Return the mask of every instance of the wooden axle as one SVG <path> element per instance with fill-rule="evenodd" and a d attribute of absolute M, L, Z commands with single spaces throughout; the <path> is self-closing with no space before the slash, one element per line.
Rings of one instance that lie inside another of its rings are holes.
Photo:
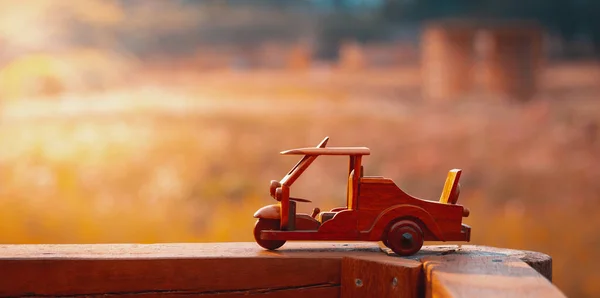
<path fill-rule="evenodd" d="M 378 241 L 382 240 L 381 236 L 374 235 L 369 232 L 362 232 L 350 231 L 345 233 L 341 232 L 334 232 L 328 233 L 324 232 L 320 232 L 316 230 L 312 231 L 303 230 L 287 231 L 270 230 L 266 231 L 263 230 L 260 235 L 260 238 L 264 240 L 287 240 L 291 241 L 314 240 L 345 241 Z M 459 233 L 449 234 L 445 241 L 470 241 L 470 226 L 463 224 L 463 230 Z M 424 241 L 434 241 L 439 239 L 425 233 Z"/>

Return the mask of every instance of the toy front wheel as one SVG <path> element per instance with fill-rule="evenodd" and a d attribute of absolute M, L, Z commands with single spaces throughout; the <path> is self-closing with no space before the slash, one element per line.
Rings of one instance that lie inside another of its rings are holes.
<path fill-rule="evenodd" d="M 387 235 L 386 240 L 384 243 L 397 254 L 401 256 L 408 256 L 417 253 L 421 248 L 424 241 L 422 229 L 420 228 L 418 224 L 410 220 L 401 220 L 392 225 Z"/>
<path fill-rule="evenodd" d="M 280 230 L 280 221 L 276 219 L 270 219 L 260 218 L 255 222 L 254 233 L 254 237 L 256 242 L 262 247 L 269 250 L 274 250 L 284 245 L 286 241 L 284 240 L 265 240 L 260 238 L 261 231 L 268 230 Z"/>

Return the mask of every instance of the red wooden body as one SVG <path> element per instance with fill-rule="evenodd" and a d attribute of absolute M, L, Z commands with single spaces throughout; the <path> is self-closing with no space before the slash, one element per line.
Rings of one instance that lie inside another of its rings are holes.
<path fill-rule="evenodd" d="M 378 177 L 362 177 L 359 181 L 358 203 L 356 209 L 339 211 L 332 219 L 326 221 L 315 229 L 307 230 L 307 229 L 288 231 L 267 230 L 261 232 L 261 238 L 267 240 L 335 240 L 358 241 L 380 241 L 384 239 L 386 231 L 394 221 L 404 218 L 409 218 L 417 221 L 422 225 L 425 241 L 470 241 L 470 226 L 461 223 L 464 211 L 463 206 L 424 200 L 411 196 L 403 191 L 390 179 Z M 306 220 L 307 214 L 299 221 Z"/>

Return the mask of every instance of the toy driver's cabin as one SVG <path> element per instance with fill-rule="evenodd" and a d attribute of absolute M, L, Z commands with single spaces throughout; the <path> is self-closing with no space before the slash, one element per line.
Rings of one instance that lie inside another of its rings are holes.
<path fill-rule="evenodd" d="M 450 170 L 439 201 L 422 200 L 409 195 L 400 189 L 391 179 L 378 176 L 363 176 L 362 157 L 371 153 L 368 147 L 325 147 L 329 138 L 325 138 L 317 147 L 302 148 L 283 151 L 282 155 L 303 155 L 302 159 L 289 171 L 281 181 L 271 181 L 270 194 L 279 204 L 265 206 L 256 212 L 255 217 L 259 218 L 254 231 L 256 242 L 267 249 L 275 249 L 283 245 L 286 240 L 337 240 L 360 241 L 382 241 L 399 254 L 412 254 L 419 250 L 424 240 L 447 241 L 470 241 L 470 227 L 462 223 L 462 218 L 469 215 L 468 209 L 456 204 L 459 196 L 459 181 L 461 170 Z M 296 202 L 310 202 L 310 200 L 290 196 L 290 187 L 317 157 L 323 155 L 341 155 L 349 157 L 348 180 L 345 206 L 322 212 L 317 207 L 311 215 L 296 212 Z"/>

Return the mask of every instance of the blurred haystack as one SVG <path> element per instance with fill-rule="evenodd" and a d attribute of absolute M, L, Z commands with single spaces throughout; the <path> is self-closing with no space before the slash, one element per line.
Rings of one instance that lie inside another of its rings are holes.
<path fill-rule="evenodd" d="M 77 84 L 76 80 L 77 76 L 73 73 L 68 73 L 72 71 L 66 62 L 58 58 L 45 54 L 34 54 L 15 59 L 0 70 L 0 97 L 4 100 L 11 100 L 19 98 L 31 97 L 43 95 L 55 95 L 61 93 L 70 88 L 69 84 L 73 85 Z"/>
<path fill-rule="evenodd" d="M 0 69 L 0 99 L 5 100 L 10 100 L 34 97 L 54 96 L 68 92 L 76 92 L 99 91 L 111 87 L 116 87 L 125 82 L 130 75 L 134 65 L 134 60 L 119 54 L 92 49 L 76 49 L 62 53 L 36 53 L 15 58 Z"/>

